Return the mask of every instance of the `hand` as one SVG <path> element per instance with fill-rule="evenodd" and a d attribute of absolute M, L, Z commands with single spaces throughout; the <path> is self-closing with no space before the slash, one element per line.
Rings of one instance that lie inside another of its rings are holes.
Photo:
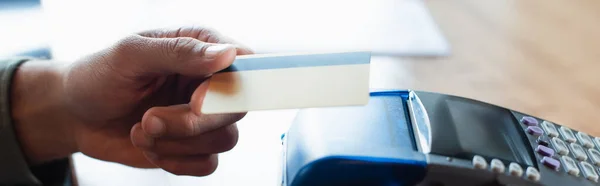
<path fill-rule="evenodd" d="M 93 54 L 65 67 L 59 68 L 55 65 L 47 68 L 47 64 L 28 62 L 22 66 L 16 76 L 14 95 L 17 103 L 13 108 L 19 137 L 31 162 L 41 162 L 61 154 L 47 152 L 43 148 L 48 148 L 56 143 L 42 147 L 35 147 L 50 141 L 58 142 L 61 146 L 55 148 L 70 152 L 80 152 L 95 158 L 141 168 L 159 167 L 174 174 L 202 176 L 211 174 L 216 169 L 218 162 L 218 154 L 232 149 L 237 142 L 238 133 L 235 123 L 243 117 L 246 113 L 210 115 L 202 114 L 200 108 L 208 85 L 205 80 L 212 74 L 229 66 L 237 55 L 251 54 L 252 51 L 213 31 L 202 28 L 194 27 L 172 30 L 157 30 L 140 33 L 123 39 L 113 46 Z M 49 90 L 32 91 L 28 90 L 41 88 L 30 86 L 33 73 L 48 72 L 50 78 L 43 78 Z M 45 132 L 30 132 L 41 129 L 40 123 L 53 124 Z M 61 140 L 43 137 L 51 134 L 60 134 Z M 26 118 L 37 112 L 38 119 Z M 39 104 L 50 99 L 57 103 Z M 46 96 L 41 97 L 34 92 L 42 92 Z M 31 109 L 33 104 L 42 105 L 35 109 Z M 43 109 L 53 114 L 42 114 Z M 38 142 L 45 138 L 46 142 Z"/>

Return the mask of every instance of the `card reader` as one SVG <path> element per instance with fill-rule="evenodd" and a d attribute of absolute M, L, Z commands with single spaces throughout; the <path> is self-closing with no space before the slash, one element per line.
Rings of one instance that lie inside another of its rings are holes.
<path fill-rule="evenodd" d="M 480 101 L 456 96 L 430 92 L 407 90 L 384 90 L 370 92 L 370 102 L 364 106 L 313 108 L 300 110 L 288 131 L 282 137 L 282 158 L 281 185 L 286 186 L 346 185 L 399 186 L 415 185 L 421 186 L 530 185 L 566 186 L 585 186 L 598 185 L 600 161 L 600 138 L 558 124 L 548 120 Z"/>

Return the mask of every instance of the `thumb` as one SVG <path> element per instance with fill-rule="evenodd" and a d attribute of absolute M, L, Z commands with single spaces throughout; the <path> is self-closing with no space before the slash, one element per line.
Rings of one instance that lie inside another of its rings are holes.
<path fill-rule="evenodd" d="M 234 46 L 230 44 L 225 44 L 209 43 L 203 42 L 197 39 L 187 37 L 169 38 L 152 38 L 140 36 L 133 36 L 121 42 L 117 50 L 125 50 L 125 54 L 129 55 L 130 58 L 134 57 L 142 60 L 131 60 L 135 63 L 144 63 L 142 64 L 134 64 L 142 70 L 142 73 L 161 74 L 165 75 L 174 74 L 179 74 L 189 76 L 206 76 L 214 73 L 226 68 L 232 64 L 236 56 L 236 50 Z"/>

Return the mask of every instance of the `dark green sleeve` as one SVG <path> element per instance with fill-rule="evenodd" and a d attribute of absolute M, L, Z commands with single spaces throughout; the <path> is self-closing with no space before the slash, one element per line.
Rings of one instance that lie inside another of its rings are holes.
<path fill-rule="evenodd" d="M 14 73 L 18 66 L 30 58 L 16 58 L 14 59 L 0 59 L 0 185 L 68 185 L 66 181 L 68 176 L 69 164 L 68 159 L 59 160 L 42 165 L 29 166 L 21 149 L 15 133 L 11 113 L 11 86 Z"/>

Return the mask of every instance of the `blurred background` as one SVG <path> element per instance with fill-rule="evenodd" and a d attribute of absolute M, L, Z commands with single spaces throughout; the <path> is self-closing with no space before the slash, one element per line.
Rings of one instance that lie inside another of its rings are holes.
<path fill-rule="evenodd" d="M 235 0 L 134 0 L 123 1 L 117 0 L 36 0 L 0 0 L 1 6 L 0 23 L 2 27 L 0 42 L 4 43 L 0 49 L 4 55 L 33 50 L 48 49 L 55 59 L 69 61 L 107 46 L 128 34 L 147 29 L 194 24 L 213 28 L 246 44 L 260 53 L 269 52 L 308 52 L 368 50 L 375 54 L 392 55 L 444 55 L 448 53 L 448 46 L 432 21 L 421 1 L 401 0 L 352 1 L 336 0 L 321 1 L 317 0 L 289 1 L 273 0 L 255 0 L 251 1 Z"/>
<path fill-rule="evenodd" d="M 40 0 L 0 0 L 0 57 L 15 55 L 22 55 L 33 56 L 43 58 L 50 58 L 51 54 L 49 47 L 50 36 L 47 32 L 48 30 L 47 23 L 42 14 Z"/>

